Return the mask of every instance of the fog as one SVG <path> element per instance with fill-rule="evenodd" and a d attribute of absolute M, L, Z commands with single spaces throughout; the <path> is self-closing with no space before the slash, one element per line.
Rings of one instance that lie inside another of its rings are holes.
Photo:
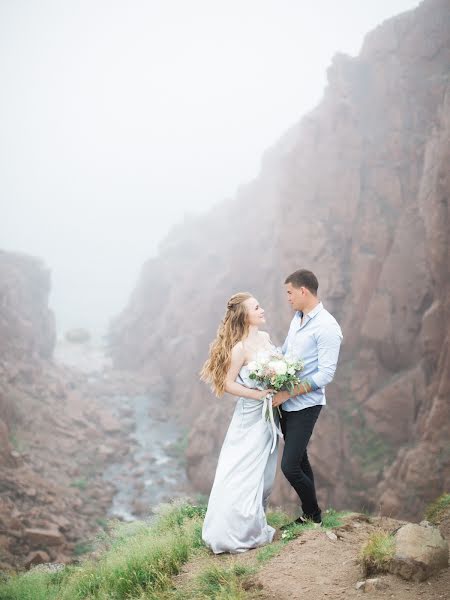
<path fill-rule="evenodd" d="M 98 334 L 104 331 L 109 319 L 123 308 L 135 284 L 143 262 L 157 252 L 158 243 L 186 213 L 197 213 L 234 194 L 237 187 L 257 175 L 262 153 L 320 99 L 325 84 L 326 70 L 335 51 L 357 55 L 365 34 L 388 17 L 418 5 L 418 0 L 317 0 L 313 2 L 298 0 L 199 0 L 131 1 L 91 0 L 87 1 L 1 0 L 0 7 L 0 193 L 1 203 L 0 248 L 40 256 L 52 271 L 51 305 L 56 313 L 59 332 L 71 327 L 83 326 Z"/>

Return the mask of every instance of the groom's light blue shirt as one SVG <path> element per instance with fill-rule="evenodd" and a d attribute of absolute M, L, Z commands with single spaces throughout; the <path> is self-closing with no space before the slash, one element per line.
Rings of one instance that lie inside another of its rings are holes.
<path fill-rule="evenodd" d="M 304 363 L 304 370 L 298 375 L 302 379 L 306 379 L 312 384 L 312 389 L 309 393 L 291 398 L 281 405 L 282 409 L 286 411 L 297 411 L 311 406 L 326 405 L 325 386 L 332 381 L 335 372 L 339 354 L 340 346 L 343 337 L 341 329 L 335 318 L 326 310 L 321 302 L 310 312 L 305 314 L 301 323 L 302 313 L 297 311 L 293 317 L 287 337 L 282 347 L 283 354 L 293 356 L 297 359 L 302 359 Z"/>

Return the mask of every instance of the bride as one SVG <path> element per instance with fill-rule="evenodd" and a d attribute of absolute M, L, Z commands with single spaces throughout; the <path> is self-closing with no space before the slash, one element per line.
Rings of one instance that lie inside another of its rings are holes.
<path fill-rule="evenodd" d="M 277 452 L 273 452 L 279 433 L 262 414 L 265 396 L 273 390 L 260 390 L 249 376 L 248 363 L 256 359 L 259 354 L 276 350 L 267 333 L 258 329 L 265 323 L 264 311 L 251 293 L 236 293 L 229 299 L 226 312 L 210 347 L 209 356 L 200 374 L 202 380 L 209 383 L 217 396 L 221 397 L 225 391 L 238 397 L 233 415 L 220 454 L 202 531 L 203 542 L 216 554 L 224 552 L 239 553 L 271 542 L 276 530 L 267 524 L 265 513 L 276 472 Z"/>

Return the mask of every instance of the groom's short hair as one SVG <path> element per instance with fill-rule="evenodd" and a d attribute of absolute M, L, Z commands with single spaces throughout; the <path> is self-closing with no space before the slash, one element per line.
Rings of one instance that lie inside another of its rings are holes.
<path fill-rule="evenodd" d="M 308 289 L 313 295 L 317 295 L 318 288 L 319 286 L 317 278 L 314 273 L 305 269 L 301 269 L 296 271 L 287 277 L 285 281 L 285 284 L 291 283 L 293 287 L 297 288 L 304 287 Z"/>

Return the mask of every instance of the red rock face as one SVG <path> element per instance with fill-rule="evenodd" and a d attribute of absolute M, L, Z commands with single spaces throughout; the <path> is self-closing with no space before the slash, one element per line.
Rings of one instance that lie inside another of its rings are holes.
<path fill-rule="evenodd" d="M 5 252 L 0 250 L 0 450 L 0 465 L 14 466 L 16 462 L 10 440 L 10 433 L 8 428 L 18 414 L 14 394 L 6 393 L 5 383 L 18 375 L 21 370 L 25 373 L 24 377 L 30 379 L 31 368 L 29 362 L 51 356 L 55 341 L 55 325 L 53 313 L 48 309 L 48 297 L 50 289 L 50 280 L 48 272 L 39 260 L 23 254 Z"/>
<path fill-rule="evenodd" d="M 50 279 L 49 272 L 38 259 L 22 254 L 0 251 L 0 359 L 13 361 L 33 358 L 49 358 L 52 354 L 55 342 L 55 328 L 54 315 L 48 307 L 48 298 L 50 290 Z"/>
<path fill-rule="evenodd" d="M 0 252 L 0 570 L 6 570 L 13 566 L 19 568 L 46 561 L 70 562 L 76 554 L 80 543 L 90 539 L 99 529 L 98 519 L 104 519 L 115 492 L 113 484 L 102 479 L 107 465 L 119 457 L 126 459 L 131 440 L 124 413 L 117 421 L 107 400 L 114 394 L 126 394 L 129 384 L 119 373 L 111 376 L 103 383 L 102 378 L 89 382 L 86 375 L 53 363 L 46 358 L 52 353 L 55 333 L 53 317 L 47 306 L 49 283 L 48 273 L 37 260 L 27 256 Z M 134 393 L 142 392 L 138 384 Z"/>
<path fill-rule="evenodd" d="M 159 256 L 147 262 L 127 308 L 114 322 L 110 332 L 115 364 L 165 376 L 171 410 L 192 427 L 187 461 L 190 479 L 202 493 L 209 493 L 219 451 L 234 402 L 231 398 L 217 400 L 199 382 L 197 375 L 230 294 L 245 289 L 255 294 L 266 310 L 271 338 L 282 343 L 290 318 L 284 299 L 283 282 L 287 275 L 299 267 L 311 268 L 319 277 L 321 299 L 341 324 L 345 337 L 335 382 L 327 389 L 328 405 L 321 415 L 310 447 L 321 503 L 341 508 L 366 508 L 404 517 L 418 517 L 425 503 L 450 487 L 449 342 L 449 314 L 450 78 L 450 5 L 447 0 L 426 0 L 417 9 L 386 22 L 368 35 L 358 58 L 336 55 L 328 72 L 329 83 L 321 104 L 297 124 L 265 155 L 259 178 L 240 189 L 235 199 L 222 203 L 203 217 L 174 229 L 160 248 Z M 272 499 L 277 503 L 295 499 L 281 475 Z"/>

